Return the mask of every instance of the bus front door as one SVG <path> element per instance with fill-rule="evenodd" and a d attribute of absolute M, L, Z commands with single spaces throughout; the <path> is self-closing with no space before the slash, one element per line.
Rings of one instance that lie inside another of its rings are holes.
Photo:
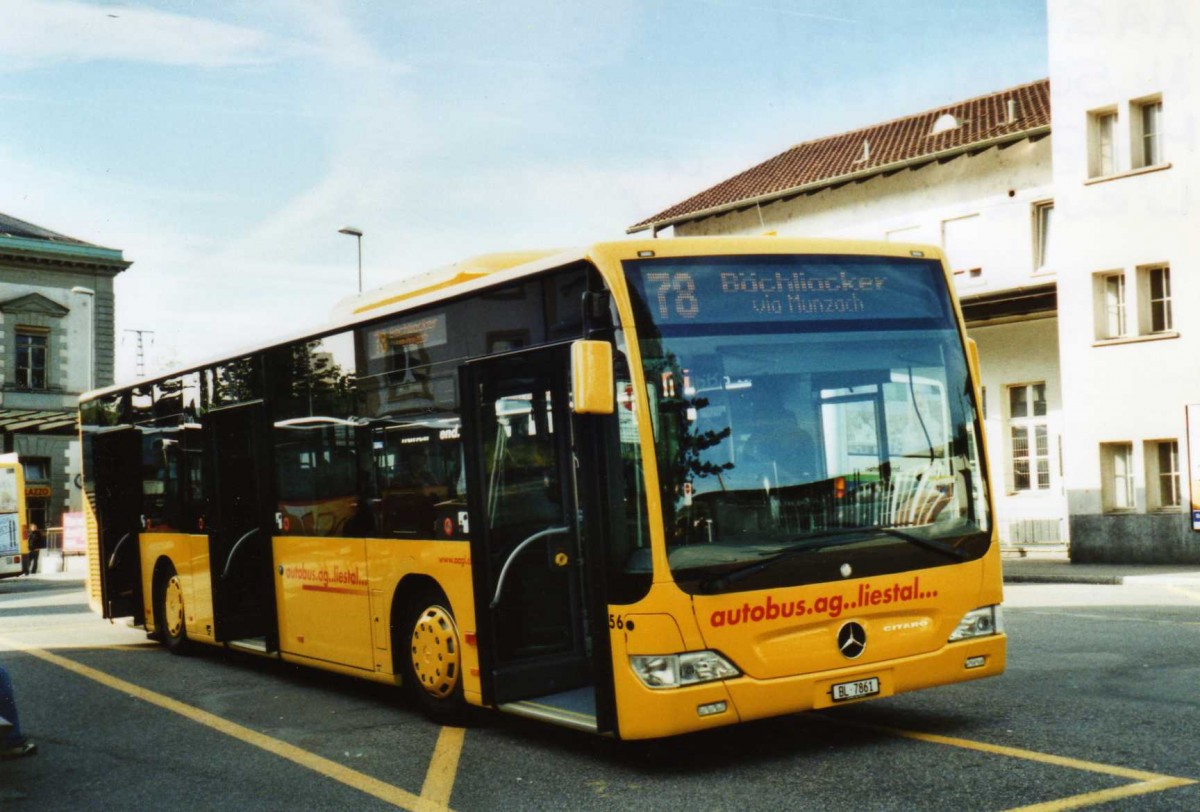
<path fill-rule="evenodd" d="M 132 427 L 96 432 L 92 437 L 91 460 L 95 470 L 91 478 L 98 483 L 94 503 L 99 531 L 99 566 L 103 616 L 109 618 L 132 616 L 138 626 L 145 622 L 142 594 L 139 534 L 142 528 L 141 513 L 142 487 L 142 446 L 140 433 Z"/>
<path fill-rule="evenodd" d="M 581 546 L 571 416 L 568 406 L 567 352 L 554 348 L 516 354 L 469 364 L 464 370 L 463 400 L 466 412 L 472 556 L 484 697 L 497 705 L 535 697 L 579 695 L 584 706 L 592 705 L 592 669 L 586 635 L 586 617 L 580 554 Z"/>
<path fill-rule="evenodd" d="M 258 641 L 254 648 L 277 651 L 277 625 L 274 591 L 269 461 L 268 425 L 264 405 L 260 402 L 209 411 L 204 417 L 205 447 L 210 459 L 207 478 L 209 551 L 215 620 L 215 636 L 218 641 Z"/>

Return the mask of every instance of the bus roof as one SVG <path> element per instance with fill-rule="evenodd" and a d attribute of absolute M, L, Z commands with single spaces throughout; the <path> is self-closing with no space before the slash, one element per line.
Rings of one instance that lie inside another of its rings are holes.
<path fill-rule="evenodd" d="M 427 272 L 406 276 L 384 286 L 343 298 L 332 309 L 330 320 L 296 333 L 199 360 L 145 379 L 118 384 L 81 394 L 81 402 L 139 385 L 146 385 L 285 344 L 322 337 L 363 323 L 548 270 L 588 259 L 685 256 L 701 254 L 759 254 L 768 253 L 861 254 L 942 259 L 941 249 L 936 246 L 878 241 L 781 237 L 770 235 L 747 237 L 688 237 L 631 239 L 594 243 L 585 247 L 504 252 L 480 255 Z"/>

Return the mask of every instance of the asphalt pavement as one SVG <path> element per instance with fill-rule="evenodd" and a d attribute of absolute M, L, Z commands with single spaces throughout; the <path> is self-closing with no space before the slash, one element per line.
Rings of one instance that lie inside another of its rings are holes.
<path fill-rule="evenodd" d="M 621 743 L 498 714 L 474 716 L 468 728 L 440 728 L 422 717 L 391 688 L 214 649 L 186 658 L 170 656 L 138 630 L 102 621 L 87 608 L 82 571 L 0 580 L 0 653 L 17 686 L 24 732 L 40 745 L 37 757 L 0 762 L 0 810 L 127 809 L 450 809 L 632 810 L 677 807 L 736 810 L 803 808 L 828 810 L 911 809 L 954 812 L 1022 807 L 1065 809 L 1099 805 L 1146 810 L 1200 809 L 1200 781 L 1193 743 L 1200 721 L 1195 686 L 1200 683 L 1200 567 L 1076 565 L 1044 548 L 1021 559 L 1006 551 L 1007 579 L 1041 579 L 1006 591 L 1005 621 L 1011 638 L 1005 675 L 816 712 L 774 718 L 653 743 Z"/>

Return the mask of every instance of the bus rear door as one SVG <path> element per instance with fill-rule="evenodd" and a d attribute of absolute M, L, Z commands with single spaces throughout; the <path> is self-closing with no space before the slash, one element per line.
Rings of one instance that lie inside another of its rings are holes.
<path fill-rule="evenodd" d="M 464 404 L 469 469 L 473 573 L 485 700 L 500 705 L 540 696 L 539 706 L 563 707 L 562 714 L 576 714 L 588 726 L 594 726 L 595 707 L 593 670 L 586 630 L 585 598 L 580 559 L 581 541 L 567 381 L 568 353 L 564 348 L 553 348 L 519 353 L 474 363 L 464 368 Z"/>
<path fill-rule="evenodd" d="M 142 528 L 141 510 L 142 490 L 142 437 L 136 428 L 126 427 L 98 432 L 94 435 L 92 460 L 95 470 L 92 478 L 97 484 L 94 504 L 99 530 L 99 566 L 103 617 L 110 618 L 132 616 L 137 625 L 145 623 L 142 595 L 139 535 Z"/>

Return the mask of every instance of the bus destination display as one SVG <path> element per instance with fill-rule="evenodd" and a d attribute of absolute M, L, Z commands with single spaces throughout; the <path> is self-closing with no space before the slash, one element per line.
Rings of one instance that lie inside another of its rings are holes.
<path fill-rule="evenodd" d="M 945 282 L 938 263 L 928 260 L 891 259 L 867 261 L 837 257 L 803 257 L 797 258 L 731 257 L 719 262 L 679 260 L 638 261 L 629 275 L 653 320 L 661 324 L 705 324 L 803 320 L 837 320 L 883 318 L 944 318 Z"/>

